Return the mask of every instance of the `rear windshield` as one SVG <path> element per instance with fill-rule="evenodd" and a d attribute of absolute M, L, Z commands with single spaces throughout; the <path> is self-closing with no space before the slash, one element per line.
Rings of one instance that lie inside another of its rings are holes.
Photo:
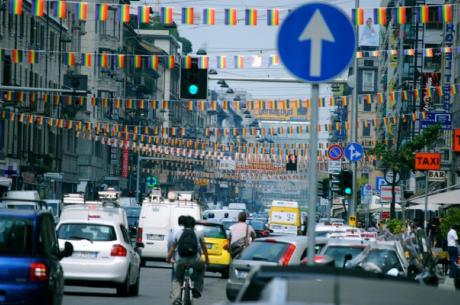
<path fill-rule="evenodd" d="M 279 261 L 290 245 L 286 243 L 271 242 L 261 241 L 254 241 L 249 247 L 244 250 L 238 259 L 245 260 L 252 260 L 272 262 L 279 262 Z"/>
<path fill-rule="evenodd" d="M 112 241 L 116 240 L 116 235 L 114 227 L 108 225 L 90 224 L 85 224 L 80 223 L 76 224 L 64 224 L 59 227 L 58 234 L 58 239 L 73 240 L 81 240 L 83 239 L 93 241 Z"/>
<path fill-rule="evenodd" d="M 344 264 L 345 256 L 349 254 L 354 258 L 363 251 L 364 247 L 356 246 L 355 247 L 349 246 L 330 246 L 325 250 L 324 254 L 334 259 L 335 263 L 335 267 L 342 268 Z"/>
<path fill-rule="evenodd" d="M 30 254 L 32 250 L 32 224 L 30 220 L 17 218 L 7 217 L 0 217 L 0 254 Z"/>
<path fill-rule="evenodd" d="M 7 204 L 7 206 L 9 209 L 13 209 L 30 210 L 35 210 L 36 208 L 36 206 L 35 205 L 21 204 Z"/>
<path fill-rule="evenodd" d="M 127 217 L 131 218 L 135 218 L 134 217 L 138 218 L 140 214 L 140 208 L 128 208 L 126 209 Z"/>
<path fill-rule="evenodd" d="M 250 221 L 249 224 L 254 228 L 252 229 L 259 230 L 264 230 L 265 228 L 265 224 L 263 222 L 259 221 Z"/>
<path fill-rule="evenodd" d="M 197 231 L 202 233 L 204 237 L 211 238 L 217 238 L 226 239 L 226 234 L 222 227 L 218 226 L 200 225 L 199 224 L 195 226 L 195 228 Z"/>

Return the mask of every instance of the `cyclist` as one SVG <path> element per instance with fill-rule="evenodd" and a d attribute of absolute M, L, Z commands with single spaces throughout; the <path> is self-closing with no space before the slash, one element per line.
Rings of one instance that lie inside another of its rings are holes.
<path fill-rule="evenodd" d="M 184 222 L 184 228 L 178 230 L 173 238 L 173 243 L 168 253 L 167 260 L 169 264 L 175 252 L 175 262 L 173 267 L 175 271 L 175 279 L 173 282 L 173 304 L 177 305 L 181 304 L 181 285 L 183 281 L 186 267 L 190 265 L 193 269 L 193 274 L 191 277 L 193 284 L 192 294 L 194 298 L 200 298 L 202 293 L 205 268 L 205 263 L 201 259 L 201 254 L 204 254 L 206 263 L 208 263 L 209 259 L 205 243 L 203 237 L 194 229 L 195 225 L 195 220 L 190 216 L 188 216 Z"/>

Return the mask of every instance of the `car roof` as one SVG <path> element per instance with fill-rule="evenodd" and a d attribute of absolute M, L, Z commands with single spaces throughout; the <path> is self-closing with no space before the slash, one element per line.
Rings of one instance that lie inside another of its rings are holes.
<path fill-rule="evenodd" d="M 43 210 L 32 210 L 12 209 L 0 209 L 0 216 L 14 217 L 23 218 L 33 219 L 40 215 L 41 214 L 50 212 Z"/>
<path fill-rule="evenodd" d="M 364 241 L 366 240 L 349 239 L 329 239 L 326 246 L 360 246 L 365 247 L 369 243 Z"/>
<path fill-rule="evenodd" d="M 274 241 L 278 242 L 297 243 L 306 242 L 308 241 L 308 237 L 307 236 L 289 235 L 280 235 L 278 236 L 273 236 L 261 238 L 256 239 L 255 241 Z"/>

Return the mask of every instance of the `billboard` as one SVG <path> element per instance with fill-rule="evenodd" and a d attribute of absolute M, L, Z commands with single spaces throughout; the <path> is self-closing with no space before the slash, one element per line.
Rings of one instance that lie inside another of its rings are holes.
<path fill-rule="evenodd" d="M 358 36 L 358 44 L 361 49 L 369 48 L 370 49 L 374 49 L 379 47 L 380 25 L 374 23 L 373 9 L 364 9 L 364 25 L 359 25 Z"/>

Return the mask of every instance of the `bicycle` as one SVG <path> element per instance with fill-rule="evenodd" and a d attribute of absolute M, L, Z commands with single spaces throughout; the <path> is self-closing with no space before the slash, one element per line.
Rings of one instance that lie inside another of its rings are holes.
<path fill-rule="evenodd" d="M 190 265 L 186 265 L 188 266 L 185 266 L 184 274 L 184 278 L 181 287 L 181 304 L 184 305 L 192 305 L 193 300 L 192 291 L 194 287 L 193 286 L 193 281 L 191 280 L 191 276 L 193 273 L 193 267 Z"/>

